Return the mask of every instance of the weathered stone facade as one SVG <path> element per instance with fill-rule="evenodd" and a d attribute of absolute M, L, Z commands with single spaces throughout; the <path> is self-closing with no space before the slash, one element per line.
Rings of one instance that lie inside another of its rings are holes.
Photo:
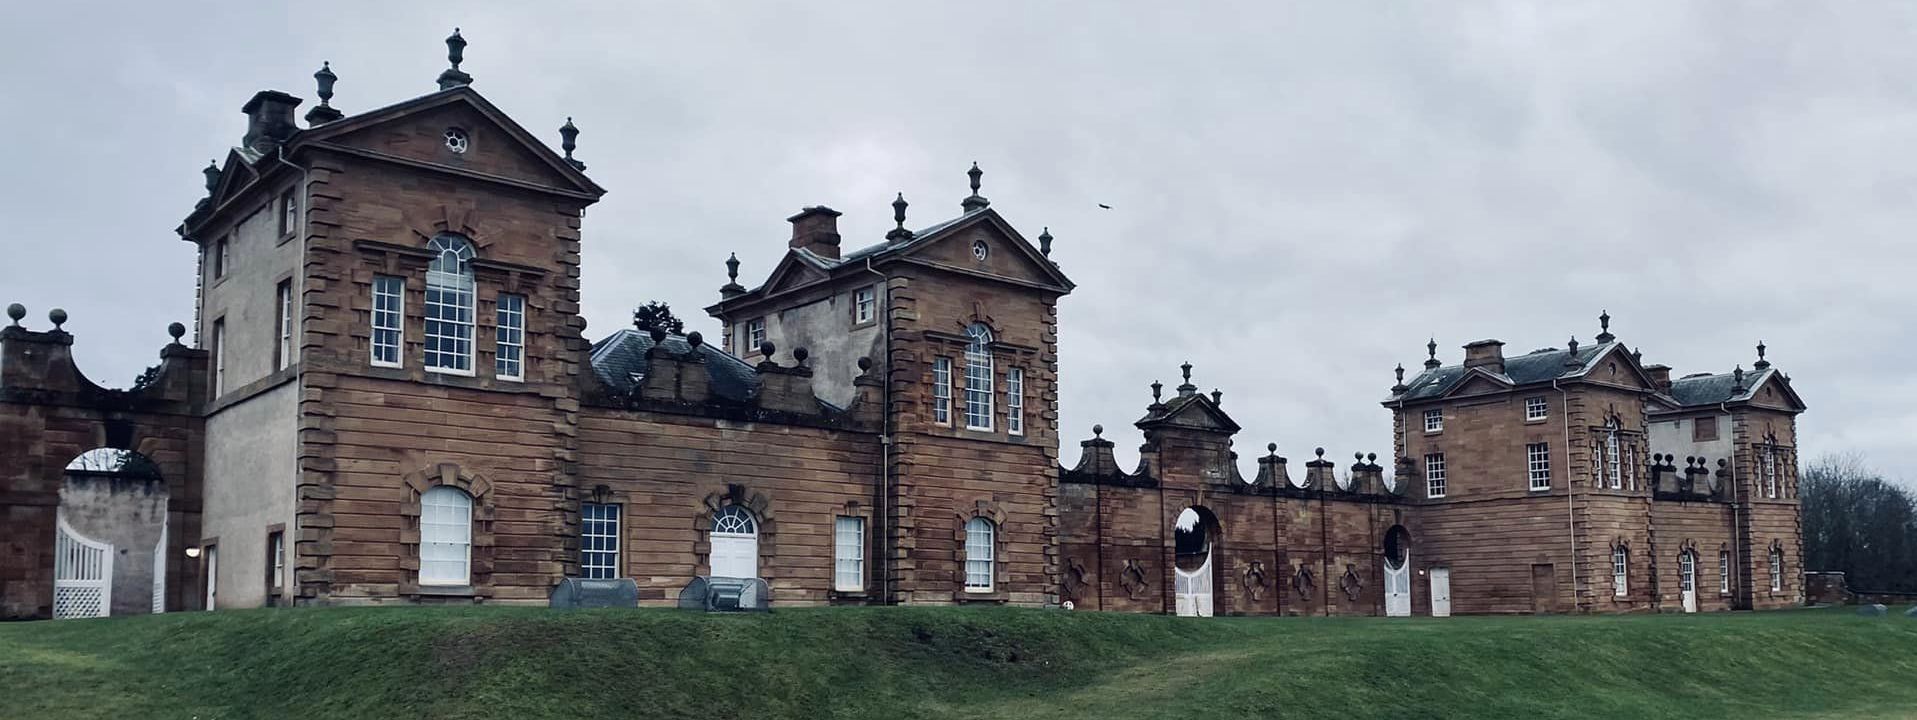
<path fill-rule="evenodd" d="M 1780 372 L 1669 380 L 1612 341 L 1505 360 L 1497 343 L 1473 343 L 1461 367 L 1438 364 L 1392 390 L 1396 461 L 1364 455 L 1343 469 L 1319 452 L 1294 476 L 1271 444 L 1250 481 L 1241 475 L 1221 394 L 1201 395 L 1190 381 L 1147 404 L 1139 468 L 1119 469 L 1101 429 L 1072 468 L 1060 467 L 1057 388 L 1059 300 L 1075 287 L 1050 259 L 1050 231 L 1030 242 L 981 195 L 978 168 L 955 216 L 914 232 L 902 195 L 884 241 L 846 250 L 832 209 L 814 206 L 792 215 L 787 254 L 757 288 L 728 282 L 708 312 L 726 328 L 716 343 L 650 328 L 622 329 L 589 344 L 580 312 L 583 212 L 605 193 L 585 175 L 569 120 L 556 154 L 471 88 L 458 37 L 439 91 L 350 117 L 330 107 L 332 73 L 321 71 L 321 105 L 294 123 L 299 98 L 268 90 L 247 103 L 243 143 L 207 173 L 207 195 L 178 230 L 201 253 L 196 345 L 168 344 L 155 380 L 135 392 L 97 389 L 73 368 L 64 331 L 0 331 L 0 618 L 53 615 L 54 541 L 65 463 L 93 446 L 137 451 L 155 462 L 166 486 L 165 609 L 423 602 L 541 603 L 561 577 L 632 577 L 644 604 L 669 604 L 695 576 L 750 574 L 767 580 L 777 604 L 1004 604 L 1147 612 L 1291 615 L 1433 614 L 1457 613 L 1663 611 L 1684 607 L 1679 553 L 1691 552 L 1696 608 L 1779 607 L 1802 599 L 1795 567 L 1770 591 L 1771 554 L 1797 558 L 1794 433 L 1799 402 Z M 1612 592 L 1612 550 L 1625 550 L 1623 592 Z M 1547 457 L 1542 485 L 1526 476 L 1537 446 Z M 1432 459 L 1442 456 L 1445 488 L 1432 492 Z M 1735 577 L 1718 593 L 1720 557 Z"/>

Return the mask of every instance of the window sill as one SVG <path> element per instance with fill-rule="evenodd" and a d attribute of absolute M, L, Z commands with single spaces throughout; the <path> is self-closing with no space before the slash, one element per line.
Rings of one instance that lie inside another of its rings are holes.
<path fill-rule="evenodd" d="M 1006 594 L 996 591 L 989 591 L 983 592 L 977 591 L 961 590 L 954 593 L 954 601 L 962 603 L 984 603 L 1001 604 L 1010 601 Z"/>
<path fill-rule="evenodd" d="M 298 233 L 289 231 L 290 232 L 285 233 L 278 238 L 276 242 L 276 247 L 281 246 L 296 238 Z"/>
<path fill-rule="evenodd" d="M 1441 435 L 1443 431 L 1441 430 L 1427 430 L 1423 431 L 1423 436 L 1432 436 Z"/>
<path fill-rule="evenodd" d="M 1536 418 L 1534 419 L 1527 419 L 1523 422 L 1526 424 L 1541 424 L 1547 422 L 1549 418 Z"/>
<path fill-rule="evenodd" d="M 421 585 L 415 591 L 416 595 L 425 596 L 448 597 L 476 597 L 475 589 L 470 585 Z"/>

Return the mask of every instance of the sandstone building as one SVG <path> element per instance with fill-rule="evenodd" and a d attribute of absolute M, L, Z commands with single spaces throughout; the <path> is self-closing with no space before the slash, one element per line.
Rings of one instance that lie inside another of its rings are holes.
<path fill-rule="evenodd" d="M 606 192 L 586 176 L 569 119 L 556 153 L 473 89 L 457 32 L 436 92 L 350 116 L 332 106 L 334 73 L 317 72 L 319 104 L 295 120 L 300 98 L 270 90 L 251 98 L 242 142 L 205 173 L 207 194 L 178 228 L 200 257 L 194 327 L 175 324 L 158 368 L 132 390 L 102 390 L 74 368 L 62 312 L 47 331 L 27 330 L 15 305 L 0 348 L 0 617 L 61 617 L 286 604 L 542 602 L 561 577 L 633 578 L 644 604 L 669 604 L 694 576 L 763 577 L 778 604 L 983 603 L 1197 614 L 1421 614 L 1773 607 L 1798 599 L 1794 418 L 1803 408 L 1786 377 L 1761 360 L 1750 372 L 1671 379 L 1611 338 L 1505 359 L 1495 341 L 1470 345 L 1461 366 L 1438 363 L 1392 389 L 1396 460 L 1365 456 L 1342 468 L 1319 453 L 1295 474 L 1270 445 L 1249 481 L 1240 470 L 1222 394 L 1200 394 L 1190 378 L 1145 406 L 1140 466 L 1121 470 L 1100 430 L 1071 469 L 1059 466 L 1057 303 L 1075 287 L 1051 260 L 1049 231 L 1029 240 L 983 198 L 977 166 L 956 214 L 913 231 L 900 195 L 891 232 L 870 246 L 846 247 L 830 207 L 806 207 L 791 217 L 787 254 L 755 288 L 739 284 L 736 258 L 710 314 L 726 328 L 718 339 L 633 327 L 589 342 L 579 310 L 584 211 Z"/>

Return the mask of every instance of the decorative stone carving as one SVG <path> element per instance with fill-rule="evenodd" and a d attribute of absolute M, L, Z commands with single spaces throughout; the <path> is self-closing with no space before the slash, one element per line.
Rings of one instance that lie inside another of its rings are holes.
<path fill-rule="evenodd" d="M 1132 600 L 1140 600 L 1144 598 L 1149 587 L 1148 577 L 1144 569 L 1137 560 L 1126 560 L 1126 566 L 1121 572 L 1120 585 Z"/>
<path fill-rule="evenodd" d="M 1066 600 L 1077 600 L 1083 598 L 1083 592 L 1089 585 L 1087 579 L 1088 572 L 1080 560 L 1076 558 L 1070 558 L 1067 562 L 1063 592 Z"/>
<path fill-rule="evenodd" d="M 1308 599 L 1315 588 L 1315 579 L 1308 565 L 1300 564 L 1292 577 L 1291 584 L 1300 599 Z"/>
<path fill-rule="evenodd" d="M 1348 564 L 1347 569 L 1341 578 L 1339 584 L 1340 589 L 1347 595 L 1348 599 L 1355 601 L 1359 598 L 1362 587 L 1362 582 L 1355 570 L 1355 565 Z"/>
<path fill-rule="evenodd" d="M 1261 561 L 1252 561 L 1245 571 L 1243 579 L 1244 586 L 1251 600 L 1255 602 L 1261 601 L 1270 584 L 1264 565 Z"/>

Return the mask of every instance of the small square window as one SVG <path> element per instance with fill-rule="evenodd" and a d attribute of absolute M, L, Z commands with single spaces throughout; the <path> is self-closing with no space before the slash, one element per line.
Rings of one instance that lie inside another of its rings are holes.
<path fill-rule="evenodd" d="M 1525 399 L 1525 417 L 1526 421 L 1537 421 L 1546 419 L 1548 415 L 1548 406 L 1544 397 L 1531 397 Z"/>
<path fill-rule="evenodd" d="M 742 354 L 756 352 L 766 340 L 767 334 L 765 318 L 755 318 L 746 323 L 746 339 L 747 345 Z"/>
<path fill-rule="evenodd" d="M 223 238 L 217 241 L 212 259 L 212 275 L 215 280 L 223 277 L 229 262 L 229 239 Z"/>
<path fill-rule="evenodd" d="M 279 201 L 280 211 L 279 235 L 286 236 L 292 234 L 298 227 L 298 205 L 294 193 L 289 190 L 281 195 Z"/>
<path fill-rule="evenodd" d="M 1712 416 L 1694 418 L 1693 423 L 1693 442 L 1714 441 L 1718 439 L 1717 417 Z"/>
<path fill-rule="evenodd" d="M 1429 433 L 1435 433 L 1443 431 L 1443 415 L 1441 409 L 1428 409 L 1423 411 L 1423 420 L 1424 432 Z"/>

